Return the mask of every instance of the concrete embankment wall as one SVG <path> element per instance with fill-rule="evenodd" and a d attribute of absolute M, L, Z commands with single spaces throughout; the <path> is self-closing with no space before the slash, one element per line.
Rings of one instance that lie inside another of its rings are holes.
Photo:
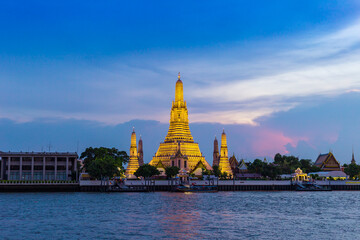
<path fill-rule="evenodd" d="M 76 192 L 80 191 L 80 187 L 79 184 L 0 184 L 0 192 Z"/>
<path fill-rule="evenodd" d="M 105 191 L 104 182 L 96 181 L 83 181 L 79 183 L 63 184 L 58 183 L 34 184 L 33 183 L 27 184 L 22 183 L 18 184 L 0 184 L 0 192 L 80 192 L 94 192 Z M 291 191 L 296 189 L 289 181 L 243 181 L 221 180 L 223 181 L 214 182 L 214 185 L 217 185 L 219 191 Z M 316 184 L 324 186 L 330 186 L 332 190 L 360 191 L 360 181 L 317 181 Z M 157 180 L 149 187 L 151 191 L 170 191 L 174 189 L 170 181 L 161 180 Z M 132 188 L 140 188 L 145 186 L 145 182 L 138 180 L 130 180 L 126 181 L 126 185 Z M 199 185 L 209 185 L 209 181 L 193 181 L 192 183 Z"/>

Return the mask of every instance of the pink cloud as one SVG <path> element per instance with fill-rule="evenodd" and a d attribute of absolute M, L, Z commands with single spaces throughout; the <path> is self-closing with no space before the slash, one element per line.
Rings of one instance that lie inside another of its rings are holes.
<path fill-rule="evenodd" d="M 293 137 L 285 136 L 283 132 L 281 131 L 270 129 L 260 129 L 254 133 L 254 137 L 251 144 L 252 149 L 257 155 L 262 156 L 273 156 L 277 153 L 284 154 L 289 154 L 288 150 L 286 149 L 286 145 L 290 144 L 292 147 L 296 147 L 299 140 L 307 140 L 307 137 Z"/>

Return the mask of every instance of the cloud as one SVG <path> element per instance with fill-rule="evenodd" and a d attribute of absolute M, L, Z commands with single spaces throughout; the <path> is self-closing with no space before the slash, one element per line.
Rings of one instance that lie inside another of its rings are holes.
<path fill-rule="evenodd" d="M 271 56 L 266 60 L 262 60 L 259 69 L 259 73 L 248 77 L 235 77 L 230 81 L 224 81 L 212 82 L 204 86 L 191 89 L 189 93 L 191 101 L 207 102 L 211 112 L 198 114 L 194 121 L 209 121 L 209 119 L 223 123 L 248 123 L 254 125 L 258 117 L 267 116 L 279 111 L 286 111 L 300 104 L 308 98 L 335 96 L 351 91 L 357 91 L 360 86 L 359 78 L 360 74 L 360 34 L 360 20 L 355 23 L 333 33 L 329 33 L 323 36 L 309 39 L 296 50 L 292 50 Z M 262 68 L 267 69 L 266 64 L 275 65 L 278 61 L 280 70 L 274 73 L 262 73 Z M 245 64 L 259 65 L 257 60 Z M 217 103 L 222 103 L 223 110 L 216 107 Z M 221 71 L 222 66 L 214 66 L 215 70 Z M 247 104 L 251 104 L 251 109 L 243 106 Z M 232 70 L 235 71 L 236 65 L 232 64 Z M 242 62 L 237 62 L 240 69 Z M 284 66 L 283 61 L 289 61 Z M 232 107 L 234 111 L 228 111 Z M 224 115 L 228 117 L 216 117 Z"/>

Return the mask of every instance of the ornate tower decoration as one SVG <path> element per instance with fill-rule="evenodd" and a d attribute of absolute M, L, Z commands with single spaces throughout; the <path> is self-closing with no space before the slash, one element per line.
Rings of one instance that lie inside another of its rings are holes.
<path fill-rule="evenodd" d="M 139 166 L 142 166 L 144 164 L 143 157 L 143 144 L 142 139 L 140 134 L 140 138 L 138 144 L 138 156 Z"/>
<path fill-rule="evenodd" d="M 136 178 L 135 174 L 134 176 L 135 171 L 139 168 L 139 162 L 137 148 L 136 134 L 134 128 L 131 136 L 131 140 L 130 153 L 128 165 L 126 170 L 125 174 L 127 178 Z"/>
<path fill-rule="evenodd" d="M 354 150 L 352 150 L 352 157 L 351 164 L 356 164 L 355 158 L 354 155 Z"/>
<path fill-rule="evenodd" d="M 183 83 L 180 78 L 180 73 L 179 73 L 175 88 L 175 101 L 172 102 L 172 106 L 170 114 L 170 124 L 169 129 L 164 141 L 160 145 L 155 155 L 149 164 L 156 166 L 160 162 L 165 166 L 172 166 L 172 161 L 180 148 L 181 152 L 184 161 L 181 161 L 181 166 L 179 166 L 182 170 L 191 171 L 198 165 L 199 161 L 203 165 L 210 170 L 212 169 L 205 159 L 205 158 L 200 151 L 198 144 L 194 141 L 189 128 L 188 113 L 186 102 L 183 96 Z M 174 166 L 178 165 L 174 160 Z M 185 163 L 185 157 L 186 159 L 186 165 Z"/>
<path fill-rule="evenodd" d="M 215 166 L 219 166 L 219 150 L 218 141 L 215 135 L 214 145 L 213 158 L 213 167 Z"/>
<path fill-rule="evenodd" d="M 221 172 L 225 172 L 229 175 L 233 175 L 231 167 L 229 161 L 228 156 L 228 152 L 226 135 L 224 131 L 224 129 L 222 135 L 221 140 L 221 144 L 220 153 L 219 170 L 220 168 Z"/>

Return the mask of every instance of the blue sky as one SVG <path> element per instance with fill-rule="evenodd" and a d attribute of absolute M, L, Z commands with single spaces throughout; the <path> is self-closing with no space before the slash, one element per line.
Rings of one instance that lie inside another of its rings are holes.
<path fill-rule="evenodd" d="M 350 162 L 352 147 L 360 160 L 359 113 L 360 87 L 360 3 L 356 1 L 167 1 L 1 1 L 0 6 L 0 99 L 0 149 L 4 151 L 44 151 L 51 142 L 52 150 L 63 151 L 83 150 L 87 146 L 113 146 L 127 151 L 133 125 L 144 138 L 145 162 L 149 162 L 166 133 L 177 73 L 181 71 L 193 134 L 208 161 L 212 161 L 212 142 L 215 135 L 219 136 L 224 127 L 228 135 L 229 152 L 251 161 L 256 157 L 272 157 L 277 152 L 315 159 L 319 153 L 331 150 L 342 163 Z"/>

